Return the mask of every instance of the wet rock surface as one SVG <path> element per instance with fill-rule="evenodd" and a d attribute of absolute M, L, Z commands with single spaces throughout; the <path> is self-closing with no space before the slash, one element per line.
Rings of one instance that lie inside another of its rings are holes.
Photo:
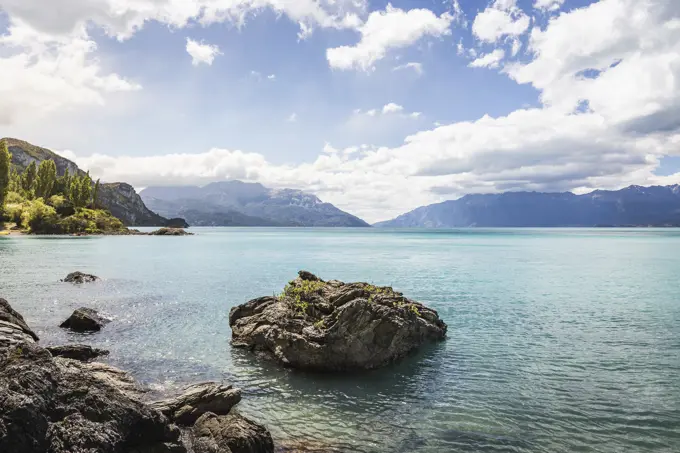
<path fill-rule="evenodd" d="M 98 357 L 109 354 L 109 351 L 92 347 L 87 345 L 77 344 L 69 344 L 71 345 L 50 346 L 45 348 L 51 353 L 53 357 L 62 357 L 87 362 L 93 360 Z"/>
<path fill-rule="evenodd" d="M 240 402 L 241 398 L 241 390 L 230 385 L 225 385 L 212 382 L 204 382 L 187 387 L 181 395 L 170 399 L 150 403 L 150 405 L 164 414 L 171 420 L 183 425 L 192 425 L 199 417 L 208 412 L 214 413 L 218 415 L 224 415 L 228 414 L 233 406 Z"/>
<path fill-rule="evenodd" d="M 63 281 L 66 282 L 76 284 L 91 283 L 100 279 L 96 276 L 95 275 L 83 273 L 79 271 L 69 273 Z"/>
<path fill-rule="evenodd" d="M 288 284 L 282 294 L 276 297 L 262 297 L 233 308 L 230 313 L 229 322 L 232 329 L 232 345 L 268 355 L 283 365 L 297 368 L 324 371 L 338 371 L 379 368 L 400 359 L 428 343 L 445 340 L 447 327 L 436 311 L 408 298 L 389 287 L 380 287 L 365 283 L 345 283 L 335 280 L 325 282 L 310 272 L 300 271 L 299 276 Z"/>
<path fill-rule="evenodd" d="M 75 310 L 69 318 L 60 324 L 60 327 L 69 329 L 75 332 L 95 332 L 99 330 L 111 321 L 99 315 L 97 311 L 89 308 L 82 307 Z"/>
<path fill-rule="evenodd" d="M 274 453 L 274 447 L 271 435 L 265 428 L 240 414 L 218 415 L 209 412 L 202 415 L 196 422 L 192 429 L 193 449 L 195 453 Z"/>

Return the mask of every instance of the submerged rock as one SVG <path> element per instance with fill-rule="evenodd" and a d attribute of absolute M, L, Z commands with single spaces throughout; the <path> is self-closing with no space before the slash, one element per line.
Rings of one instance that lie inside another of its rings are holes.
<path fill-rule="evenodd" d="M 82 272 L 77 271 L 69 274 L 68 273 L 67 277 L 62 281 L 77 284 L 90 283 L 99 280 L 99 277 L 91 274 L 82 273 Z"/>
<path fill-rule="evenodd" d="M 82 307 L 75 310 L 69 318 L 60 325 L 61 328 L 67 328 L 77 332 L 88 332 L 99 331 L 102 327 L 111 321 L 99 315 L 97 311 L 89 308 Z"/>
<path fill-rule="evenodd" d="M 232 331 L 232 344 L 271 356 L 283 365 L 304 369 L 327 371 L 377 368 L 398 360 L 425 344 L 445 339 L 447 327 L 436 311 L 408 298 L 388 287 L 379 287 L 366 283 L 345 283 L 333 280 L 325 282 L 309 272 L 301 271 L 298 278 L 290 282 L 280 296 L 255 299 L 231 309 L 229 320 Z"/>
<path fill-rule="evenodd" d="M 72 345 L 53 346 L 45 347 L 51 353 L 53 357 L 62 357 L 87 362 L 92 360 L 100 356 L 109 354 L 109 351 L 101 349 L 93 348 L 91 346 L 79 344 L 70 344 Z"/>
<path fill-rule="evenodd" d="M 274 447 L 271 435 L 267 429 L 260 425 L 239 414 L 233 414 L 221 416 L 209 412 L 202 415 L 196 422 L 192 430 L 193 444 L 194 453 L 274 453 Z"/>
<path fill-rule="evenodd" d="M 241 390 L 230 385 L 224 385 L 211 382 L 206 382 L 189 386 L 180 396 L 166 400 L 150 403 L 151 406 L 160 411 L 170 419 L 182 425 L 192 425 L 199 417 L 208 412 L 214 413 L 218 415 L 225 415 L 229 413 L 232 407 L 238 403 L 241 399 Z"/>

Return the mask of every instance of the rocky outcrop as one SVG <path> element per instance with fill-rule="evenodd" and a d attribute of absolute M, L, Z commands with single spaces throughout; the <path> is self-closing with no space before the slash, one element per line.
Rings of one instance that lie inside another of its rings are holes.
<path fill-rule="evenodd" d="M 192 445 L 195 453 L 274 453 L 274 446 L 271 434 L 262 426 L 239 414 L 233 414 L 221 416 L 208 412 L 199 418 L 192 429 Z"/>
<path fill-rule="evenodd" d="M 181 228 L 168 228 L 164 227 L 152 232 L 148 233 L 148 235 L 163 236 L 178 236 L 193 235 L 193 233 L 188 232 Z"/>
<path fill-rule="evenodd" d="M 232 345 L 263 353 L 284 365 L 296 368 L 326 371 L 340 371 L 381 367 L 402 358 L 425 344 L 443 340 L 446 335 L 447 327 L 436 311 L 408 298 L 388 287 L 379 287 L 366 283 L 345 283 L 334 280 L 325 282 L 309 272 L 301 271 L 298 278 L 290 282 L 280 296 L 254 299 L 231 310 L 229 320 L 232 331 Z"/>
<path fill-rule="evenodd" d="M 79 271 L 69 273 L 63 281 L 64 282 L 72 283 L 77 284 L 90 283 L 99 280 L 99 277 L 89 274 L 83 273 Z"/>
<path fill-rule="evenodd" d="M 7 340 L 7 334 L 0 330 L 0 451 L 18 453 L 48 452 L 53 453 L 120 453 L 162 445 L 186 451 L 179 442 L 180 431 L 160 413 L 145 405 L 139 398 L 140 390 L 126 373 L 103 364 L 88 364 L 64 358 L 54 358 L 47 350 L 42 348 L 28 334 L 19 344 Z M 24 325 L 12 323 L 18 331 L 24 331 Z"/>
<path fill-rule="evenodd" d="M 45 347 L 52 355 L 54 357 L 63 357 L 84 362 L 88 362 L 103 355 L 108 355 L 109 351 L 92 347 L 87 345 L 77 344 L 69 344 L 71 345 L 53 346 Z"/>
<path fill-rule="evenodd" d="M 241 400 L 241 390 L 230 385 L 224 385 L 211 382 L 205 382 L 189 386 L 180 396 L 166 400 L 150 403 L 150 405 L 164 414 L 171 420 L 182 425 L 191 425 L 200 417 L 204 414 L 210 412 L 219 415 L 224 415 L 229 414 L 231 408 Z"/>
<path fill-rule="evenodd" d="M 92 332 L 99 331 L 105 325 L 111 321 L 99 315 L 97 311 L 89 308 L 82 307 L 75 310 L 70 317 L 61 324 L 60 327 L 69 329 L 76 332 Z"/>
<path fill-rule="evenodd" d="M 145 392 L 128 373 L 102 363 L 88 363 L 64 357 L 54 357 L 54 351 L 65 351 L 64 347 L 45 349 L 36 344 L 37 338 L 20 315 L 4 299 L 0 299 L 0 452 L 23 453 L 186 453 L 192 451 L 196 453 L 273 453 L 273 446 L 269 432 L 263 427 L 239 415 L 230 413 L 225 402 L 241 391 L 230 386 L 206 383 L 194 386 L 183 396 L 172 400 L 191 406 L 193 410 L 210 408 L 226 414 L 220 415 L 205 411 L 193 427 L 185 429 L 185 433 L 154 405 L 143 402 Z"/>

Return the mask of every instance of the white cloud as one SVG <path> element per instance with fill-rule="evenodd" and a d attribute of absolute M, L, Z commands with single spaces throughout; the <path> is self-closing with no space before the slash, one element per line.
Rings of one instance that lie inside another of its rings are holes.
<path fill-rule="evenodd" d="M 408 62 L 408 63 L 394 67 L 393 70 L 395 71 L 409 69 L 413 69 L 418 75 L 422 75 L 424 71 L 423 72 L 423 67 L 421 63 L 415 62 Z"/>
<path fill-rule="evenodd" d="M 427 36 L 440 37 L 451 33 L 450 27 L 453 17 L 449 12 L 438 16 L 428 9 L 414 9 L 407 11 L 393 7 L 389 3 L 384 11 L 375 11 L 370 14 L 367 20 L 358 30 L 361 35 L 360 41 L 354 46 L 344 46 L 327 49 L 327 59 L 332 68 L 344 70 L 357 69 L 367 71 L 373 68 L 374 63 L 386 56 L 389 50 L 407 47 Z"/>
<path fill-rule="evenodd" d="M 476 16 L 472 26 L 472 31 L 475 36 L 483 42 L 492 43 L 496 42 L 505 36 L 518 36 L 522 34 L 529 28 L 530 22 L 530 18 L 519 9 L 515 5 L 514 1 L 506 1 L 498 1 L 493 5 L 487 8 Z"/>
<path fill-rule="evenodd" d="M 497 68 L 505 56 L 504 50 L 500 49 L 496 49 L 480 57 L 469 63 L 469 67 L 478 67 Z"/>
<path fill-rule="evenodd" d="M 141 86 L 110 70 L 103 69 L 95 55 L 98 48 L 87 32 L 97 29 L 120 40 L 129 39 L 149 21 L 156 21 L 178 29 L 196 22 L 205 25 L 218 22 L 228 22 L 239 26 L 264 8 L 268 8 L 309 29 L 315 28 L 356 28 L 367 10 L 367 0 L 89 0 L 59 1 L 59 8 L 45 7 L 45 0 L 1 0 L 1 9 L 9 24 L 8 32 L 0 38 L 0 125 L 32 120 L 48 112 L 92 105 L 105 105 L 109 93 L 138 90 Z M 187 43 L 187 51 L 191 51 L 194 65 L 203 62 L 207 64 L 217 55 L 215 49 Z"/>
<path fill-rule="evenodd" d="M 423 112 L 414 112 L 408 113 L 404 112 L 404 107 L 391 101 L 390 103 L 386 104 L 382 108 L 376 109 L 370 109 L 364 112 L 362 109 L 356 109 L 352 112 L 355 117 L 364 115 L 370 117 L 386 116 L 404 118 L 417 118 L 421 116 Z"/>
<path fill-rule="evenodd" d="M 288 122 L 296 122 L 298 118 L 297 113 L 292 113 L 287 119 Z"/>
<path fill-rule="evenodd" d="M 206 44 L 187 38 L 186 43 L 186 51 L 192 58 L 192 65 L 197 66 L 202 63 L 207 65 L 211 65 L 217 55 L 222 55 L 217 45 Z"/>
<path fill-rule="evenodd" d="M 555 11 L 559 10 L 562 5 L 564 4 L 565 0 L 535 0 L 534 8 L 546 11 Z"/>
<path fill-rule="evenodd" d="M 403 107 L 402 106 L 395 103 L 388 103 L 382 108 L 382 112 L 383 114 L 396 113 L 403 111 Z"/>
<path fill-rule="evenodd" d="M 271 80 L 275 80 L 276 78 L 277 77 L 273 74 L 271 74 L 267 76 L 267 79 Z"/>
<path fill-rule="evenodd" d="M 20 22 L 12 21 L 7 34 L 0 36 L 0 124 L 12 124 L 18 121 L 34 120 L 48 113 L 60 110 L 92 105 L 104 105 L 110 93 L 139 90 L 141 86 L 116 74 L 108 74 L 103 71 L 98 60 L 92 56 L 98 47 L 82 31 L 72 36 L 65 36 L 56 41 Z"/>

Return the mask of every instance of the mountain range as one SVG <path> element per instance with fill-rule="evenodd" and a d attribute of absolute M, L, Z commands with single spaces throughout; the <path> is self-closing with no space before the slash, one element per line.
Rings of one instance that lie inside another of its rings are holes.
<path fill-rule="evenodd" d="M 421 207 L 392 219 L 373 225 L 379 227 L 412 227 L 441 228 L 480 227 L 583 227 L 606 226 L 680 226 L 680 185 L 643 187 L 634 185 L 615 191 L 596 190 L 587 194 L 578 195 L 571 193 L 509 192 L 497 194 L 482 194 L 466 195 L 461 198 Z"/>
<path fill-rule="evenodd" d="M 258 183 L 249 183 L 234 180 L 210 183 L 202 187 L 190 186 L 148 187 L 140 192 L 141 198 L 148 207 L 164 216 L 185 218 L 192 226 L 294 226 L 317 227 L 369 227 L 366 222 L 328 203 L 323 202 L 314 195 L 298 190 L 268 188 Z"/>

